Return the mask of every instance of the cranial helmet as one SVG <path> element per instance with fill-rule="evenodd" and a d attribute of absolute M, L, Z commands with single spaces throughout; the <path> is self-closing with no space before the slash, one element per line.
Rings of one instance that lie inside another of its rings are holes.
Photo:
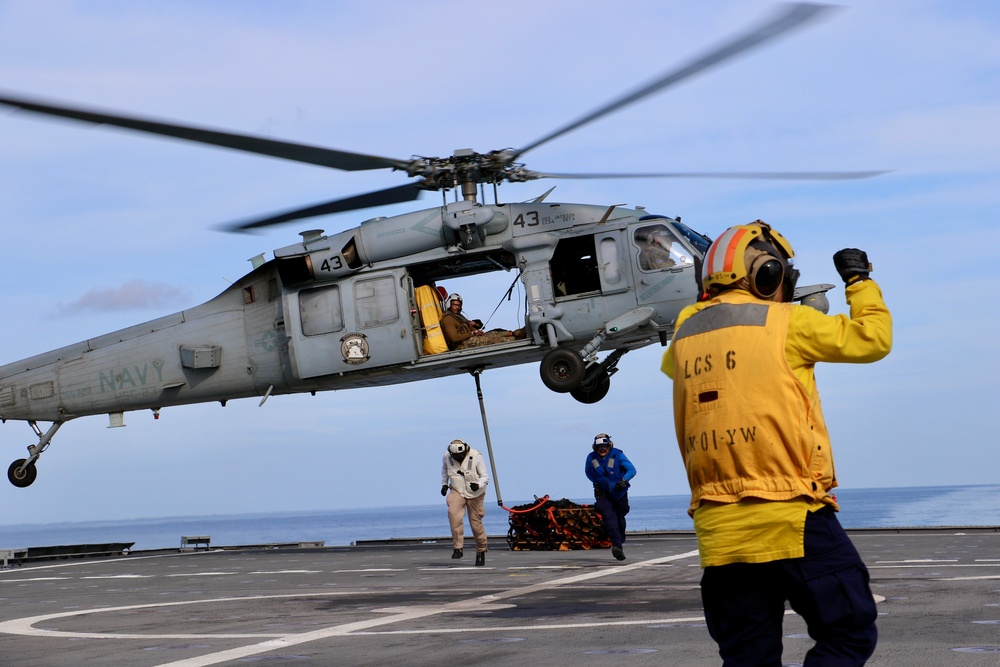
<path fill-rule="evenodd" d="M 602 433 L 595 436 L 594 441 L 592 447 L 596 451 L 598 447 L 603 446 L 607 446 L 612 447 L 614 446 L 610 436 L 606 434 Z"/>
<path fill-rule="evenodd" d="M 448 450 L 451 455 L 460 459 L 464 457 L 469 450 L 468 444 L 459 439 L 455 439 L 448 445 Z"/>
<path fill-rule="evenodd" d="M 783 283 L 786 288 L 783 300 L 791 302 L 799 271 L 790 265 L 794 254 L 790 243 L 761 219 L 748 224 L 731 227 L 716 239 L 707 252 L 702 269 L 702 283 L 705 289 L 714 288 L 718 290 L 738 287 L 745 289 L 761 299 L 771 299 Z"/>
<path fill-rule="evenodd" d="M 452 293 L 447 297 L 445 301 L 445 305 L 446 309 L 450 308 L 452 301 L 457 301 L 461 304 L 463 303 L 463 299 L 460 294 L 456 293 Z"/>

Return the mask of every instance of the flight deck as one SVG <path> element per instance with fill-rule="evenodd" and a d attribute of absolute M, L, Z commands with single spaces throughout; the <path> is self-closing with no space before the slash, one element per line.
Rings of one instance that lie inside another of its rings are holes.
<path fill-rule="evenodd" d="M 231 547 L 135 552 L 115 557 L 46 560 L 0 568 L 0 665 L 127 665 L 139 667 L 200 667 L 245 664 L 423 666 L 462 665 L 596 666 L 601 665 L 706 667 L 721 664 L 702 617 L 696 544 L 692 533 L 629 534 L 625 545 L 626 561 L 615 561 L 608 550 L 510 551 L 503 539 L 491 538 L 485 567 L 475 567 L 472 549 L 460 560 L 452 560 L 450 539 L 374 542 L 338 547 L 301 546 Z M 1000 527 L 849 531 L 870 569 L 879 611 L 879 644 L 869 666 L 982 667 L 1000 665 Z M 799 665 L 812 643 L 799 616 L 786 612 L 784 665 Z"/>

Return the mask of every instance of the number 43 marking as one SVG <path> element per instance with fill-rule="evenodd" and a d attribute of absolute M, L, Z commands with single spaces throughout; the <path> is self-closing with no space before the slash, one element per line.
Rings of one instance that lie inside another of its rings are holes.
<path fill-rule="evenodd" d="M 334 257 L 326 259 L 322 262 L 321 266 L 321 270 L 327 272 L 339 269 L 343 266 L 342 261 L 340 256 L 334 256 Z"/>
<path fill-rule="evenodd" d="M 515 226 L 526 227 L 536 226 L 540 224 L 538 212 L 536 211 L 528 211 L 527 213 L 518 215 L 513 223 Z M 525 221 L 525 217 L 527 217 L 527 222 Z"/>

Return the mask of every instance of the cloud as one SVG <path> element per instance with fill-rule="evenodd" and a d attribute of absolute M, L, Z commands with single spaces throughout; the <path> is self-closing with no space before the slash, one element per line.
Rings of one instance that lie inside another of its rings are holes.
<path fill-rule="evenodd" d="M 91 289 L 74 302 L 60 304 L 57 311 L 62 315 L 75 315 L 87 313 L 116 311 L 129 311 L 170 307 L 189 299 L 188 294 L 183 290 L 161 283 L 151 283 L 136 279 L 115 288 Z"/>

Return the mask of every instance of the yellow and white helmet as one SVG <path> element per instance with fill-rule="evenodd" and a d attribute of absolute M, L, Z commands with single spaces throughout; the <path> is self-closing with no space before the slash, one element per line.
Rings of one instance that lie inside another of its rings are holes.
<path fill-rule="evenodd" d="M 799 273 L 791 264 L 794 253 L 790 243 L 760 219 L 746 225 L 732 226 L 717 238 L 706 254 L 702 268 L 702 283 L 705 289 L 743 288 L 762 299 L 769 299 L 775 295 L 782 284 L 786 285 L 785 300 L 790 302 Z"/>

